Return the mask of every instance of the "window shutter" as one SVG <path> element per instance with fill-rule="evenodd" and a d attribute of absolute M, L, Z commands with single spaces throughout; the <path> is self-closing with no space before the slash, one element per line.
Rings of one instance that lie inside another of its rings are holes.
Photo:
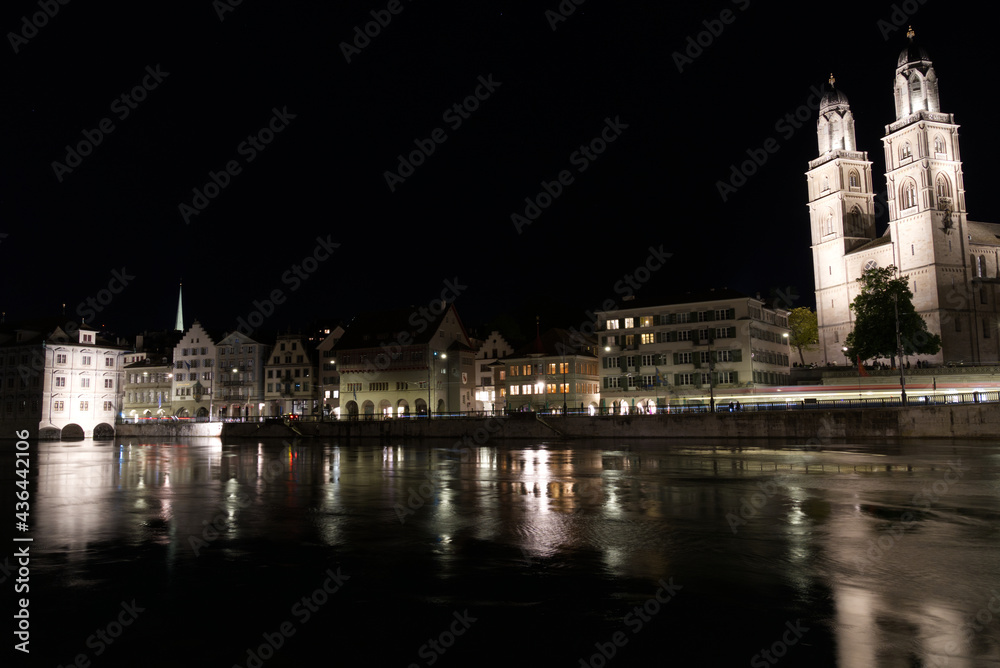
<path fill-rule="evenodd" d="M 714 310 L 707 310 L 706 313 L 706 321 L 714 321 L 715 319 L 715 314 Z"/>
<path fill-rule="evenodd" d="M 738 376 L 738 372 L 733 371 L 735 372 L 732 372 L 732 383 L 737 385 L 739 381 Z"/>
<path fill-rule="evenodd" d="M 734 362 L 741 362 L 742 360 L 742 350 L 737 349 L 737 350 L 732 351 L 733 359 Z"/>
<path fill-rule="evenodd" d="M 676 314 L 672 313 L 668 315 L 669 319 L 669 324 L 676 324 Z"/>
<path fill-rule="evenodd" d="M 679 364 L 678 357 L 678 353 L 674 352 L 676 353 L 673 353 L 673 363 L 674 365 L 678 365 Z"/>
<path fill-rule="evenodd" d="M 735 333 L 735 327 L 731 327 L 729 328 L 728 329 L 728 334 L 727 334 L 729 338 L 735 338 L 736 334 Z"/>
<path fill-rule="evenodd" d="M 731 308 L 727 310 L 727 316 L 726 314 L 727 319 L 735 319 L 735 308 Z"/>

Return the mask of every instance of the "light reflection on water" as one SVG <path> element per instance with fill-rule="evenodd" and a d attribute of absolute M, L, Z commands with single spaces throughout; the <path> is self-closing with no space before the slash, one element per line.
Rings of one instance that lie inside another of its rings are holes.
<path fill-rule="evenodd" d="M 36 574 L 60 586 L 99 588 L 115 574 L 94 567 L 111 558 L 109 546 L 162 550 L 163 565 L 170 577 L 189 577 L 201 565 L 196 550 L 253 563 L 255 543 L 264 540 L 289 548 L 319 546 L 360 564 L 389 559 L 433 559 L 435 582 L 469 580 L 518 570 L 578 584 L 596 578 L 609 583 L 610 597 L 595 597 L 587 614 L 610 620 L 630 601 L 649 598 L 648 585 L 671 576 L 713 613 L 704 623 L 732 630 L 735 646 L 724 649 L 747 660 L 782 636 L 780 620 L 807 619 L 811 629 L 798 648 L 788 649 L 788 665 L 892 666 L 907 665 L 998 666 L 1000 597 L 1000 448 L 989 444 L 911 444 L 885 447 L 843 446 L 828 452 L 737 446 L 591 443 L 478 447 L 462 456 L 443 444 L 222 443 L 217 439 L 192 439 L 184 442 L 40 443 L 32 510 Z M 413 598 L 442 600 L 433 583 L 414 586 Z M 565 665 L 574 665 L 590 644 L 584 639 L 565 654 Z M 968 624 L 988 608 L 995 594 L 994 615 L 978 629 Z M 703 608 L 682 608 L 679 595 L 676 614 L 698 618 Z M 707 660 L 717 649 L 711 643 L 697 650 Z M 768 609 L 768 619 L 754 620 L 752 609 Z M 654 649 L 657 642 L 648 634 L 641 639 Z"/>

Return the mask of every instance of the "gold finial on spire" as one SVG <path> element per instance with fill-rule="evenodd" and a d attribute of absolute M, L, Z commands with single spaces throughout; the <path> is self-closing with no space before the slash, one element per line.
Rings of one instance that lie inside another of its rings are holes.
<path fill-rule="evenodd" d="M 831 86 L 833 86 L 835 82 L 835 79 L 832 73 L 831 73 L 828 81 Z"/>
<path fill-rule="evenodd" d="M 912 41 L 915 35 L 915 34 L 911 26 L 908 27 L 907 37 Z"/>

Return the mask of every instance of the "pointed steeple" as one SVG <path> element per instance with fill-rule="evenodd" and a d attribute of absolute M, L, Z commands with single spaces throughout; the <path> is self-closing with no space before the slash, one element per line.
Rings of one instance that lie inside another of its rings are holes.
<path fill-rule="evenodd" d="M 175 330 L 183 332 L 184 330 L 183 319 L 182 296 L 182 282 L 179 286 L 178 301 L 176 318 L 175 325 Z"/>

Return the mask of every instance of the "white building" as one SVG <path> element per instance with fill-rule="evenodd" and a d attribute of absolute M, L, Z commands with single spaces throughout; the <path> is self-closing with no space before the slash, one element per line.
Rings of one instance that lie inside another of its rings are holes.
<path fill-rule="evenodd" d="M 638 410 L 647 413 L 675 405 L 709 405 L 718 394 L 752 397 L 758 387 L 788 384 L 789 377 L 788 311 L 771 308 L 763 301 L 732 290 L 722 289 L 665 298 L 647 298 L 626 301 L 620 309 L 597 312 L 598 324 L 602 410 L 621 414 Z"/>
<path fill-rule="evenodd" d="M 997 284 L 1000 273 L 1000 225 L 968 220 L 957 125 L 952 114 L 942 112 L 936 72 L 926 51 L 916 43 L 912 29 L 908 34 L 909 43 L 899 55 L 893 86 L 897 119 L 885 126 L 884 146 L 889 224 L 883 236 L 876 237 L 872 161 L 855 144 L 854 120 L 846 95 L 835 87 L 832 76 L 821 103 L 817 125 L 819 157 L 810 161 L 807 179 L 820 349 L 824 363 L 842 363 L 844 339 L 853 330 L 853 312 L 848 307 L 859 292 L 857 281 L 865 268 L 895 265 L 908 280 L 916 311 L 924 318 L 929 332 L 942 336 L 942 350 L 937 355 L 920 357 L 931 363 L 996 363 L 1000 358 L 1000 334 L 997 330 Z"/>
<path fill-rule="evenodd" d="M 70 322 L 54 325 L 50 322 L 26 325 L 0 333 L 0 423 L 6 428 L 28 429 L 31 434 L 41 439 L 64 438 L 113 437 L 116 417 L 122 409 L 123 359 L 129 349 L 105 340 L 91 327 Z"/>

